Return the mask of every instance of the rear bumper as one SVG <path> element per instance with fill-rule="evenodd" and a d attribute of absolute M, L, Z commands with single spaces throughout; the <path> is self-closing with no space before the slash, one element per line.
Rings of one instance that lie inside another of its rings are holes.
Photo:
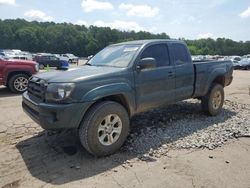
<path fill-rule="evenodd" d="M 32 99 L 26 92 L 23 94 L 23 98 L 22 105 L 23 109 L 26 114 L 44 129 L 65 129 L 78 128 L 79 125 L 82 119 L 84 114 L 92 103 L 91 102 L 83 103 L 61 104 L 52 104 L 40 103 L 36 99 L 32 97 Z"/>

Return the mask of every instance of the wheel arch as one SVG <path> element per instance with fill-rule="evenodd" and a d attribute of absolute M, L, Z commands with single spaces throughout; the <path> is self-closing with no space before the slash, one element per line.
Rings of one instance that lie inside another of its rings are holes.
<path fill-rule="evenodd" d="M 9 83 L 9 81 L 11 78 L 12 77 L 15 75 L 20 74 L 24 74 L 28 76 L 29 77 L 33 75 L 28 71 L 13 71 L 9 73 L 8 73 L 6 81 L 6 85 L 10 84 Z"/>
<path fill-rule="evenodd" d="M 216 83 L 222 85 L 224 88 L 225 86 L 225 76 L 223 75 L 218 75 L 217 78 L 216 76 L 212 82 L 212 84 Z"/>
<path fill-rule="evenodd" d="M 79 128 L 83 120 L 84 122 L 86 115 L 93 107 L 102 102 L 106 101 L 110 101 L 115 102 L 123 106 L 127 112 L 130 118 L 133 114 L 133 111 L 129 105 L 129 103 L 125 96 L 122 94 L 113 94 L 115 95 L 111 95 L 105 96 L 101 98 L 100 98 L 92 103 L 84 113 L 80 122 L 78 126 L 78 128 Z"/>

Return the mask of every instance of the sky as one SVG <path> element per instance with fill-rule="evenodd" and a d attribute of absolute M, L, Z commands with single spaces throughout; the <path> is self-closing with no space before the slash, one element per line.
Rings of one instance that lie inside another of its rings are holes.
<path fill-rule="evenodd" d="M 122 30 L 148 31 L 154 33 L 160 33 L 164 32 L 172 38 L 183 38 L 187 39 L 212 38 L 224 37 L 239 41 L 245 41 L 250 40 L 250 0 L 150 0 L 62 0 L 0 0 L 0 19 L 9 19 L 22 18 L 32 22 L 34 20 L 43 22 L 46 21 L 52 21 L 58 23 L 66 22 L 81 25 L 85 25 L 108 26 L 112 28 L 116 28 Z"/>

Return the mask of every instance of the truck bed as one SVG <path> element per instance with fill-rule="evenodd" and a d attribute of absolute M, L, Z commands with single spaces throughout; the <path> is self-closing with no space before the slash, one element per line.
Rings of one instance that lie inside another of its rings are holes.
<path fill-rule="evenodd" d="M 224 86 L 226 86 L 230 84 L 232 80 L 232 78 L 233 66 L 231 61 L 218 61 L 214 60 L 216 61 L 207 61 L 193 62 L 195 73 L 195 78 L 194 89 L 195 87 L 194 96 L 196 97 L 203 96 L 207 93 L 209 84 L 208 83 L 212 82 L 215 78 L 214 79 L 214 75 L 217 75 L 218 72 L 223 73 L 221 74 L 225 76 L 220 78 L 220 79 L 224 79 Z"/>

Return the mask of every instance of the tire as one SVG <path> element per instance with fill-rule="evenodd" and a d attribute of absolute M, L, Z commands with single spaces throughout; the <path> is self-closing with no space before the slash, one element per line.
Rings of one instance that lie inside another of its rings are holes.
<path fill-rule="evenodd" d="M 95 104 L 87 113 L 82 122 L 79 128 L 79 136 L 81 143 L 86 150 L 93 155 L 99 157 L 108 155 L 112 154 L 118 150 L 122 146 L 126 139 L 129 132 L 129 118 L 128 114 L 126 110 L 123 106 L 118 103 L 110 101 L 106 101 L 99 103 Z M 108 124 L 108 119 L 110 120 L 111 128 L 109 129 L 107 128 Z M 118 131 L 120 130 L 120 134 L 114 133 Z M 109 141 L 113 138 L 113 143 Z M 114 124 L 112 126 L 112 120 Z M 115 125 L 116 120 L 118 120 Z M 113 115 L 113 119 L 112 118 Z"/>
<path fill-rule="evenodd" d="M 10 79 L 8 83 L 8 86 L 11 91 L 15 93 L 22 93 L 27 90 L 28 84 L 29 76 L 25 74 L 15 74 L 17 75 L 13 75 Z"/>
<path fill-rule="evenodd" d="M 219 114 L 221 112 L 224 101 L 224 90 L 222 86 L 223 85 L 217 84 L 213 84 L 206 96 L 202 97 L 202 102 L 201 102 L 204 113 L 205 111 L 208 115 L 212 116 L 215 116 Z"/>
<path fill-rule="evenodd" d="M 39 64 L 39 69 L 43 70 L 45 67 L 43 64 Z"/>

